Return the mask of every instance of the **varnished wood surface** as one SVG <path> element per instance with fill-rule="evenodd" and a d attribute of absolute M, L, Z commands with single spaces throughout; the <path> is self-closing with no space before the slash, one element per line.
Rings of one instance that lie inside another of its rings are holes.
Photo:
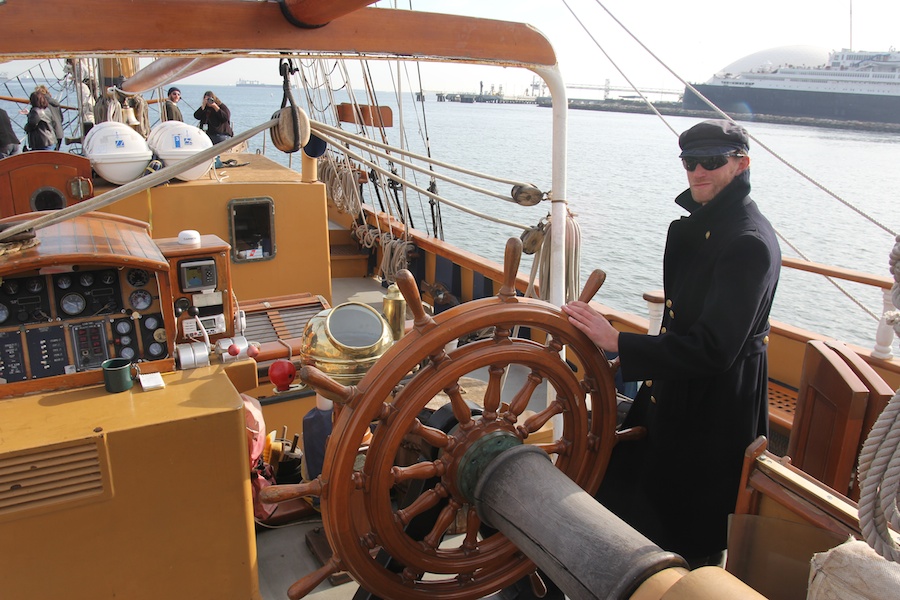
<path fill-rule="evenodd" d="M 221 50 L 238 57 L 253 51 L 376 54 L 488 61 L 496 64 L 553 66 L 557 63 L 554 51 L 548 41 L 539 31 L 525 24 L 440 14 L 376 8 L 364 8 L 334 20 L 326 26 L 315 29 L 300 29 L 287 22 L 276 3 L 235 0 L 144 0 L 137 2 L 98 0 L 8 0 L 0 6 L 0 58 L 15 58 L 107 54 L 191 54 Z M 96 15 L 115 26 L 97 29 Z M 175 14 L 180 23 L 201 24 L 186 29 L 172 22 Z M 35 15 L 41 15 L 40 28 L 35 25 Z"/>
<path fill-rule="evenodd" d="M 23 251 L 3 256 L 0 262 L 0 274 L 7 275 L 23 271 L 62 264 L 79 264 L 83 265 L 118 264 L 127 262 L 129 266 L 157 271 L 168 269 L 168 262 L 150 236 L 147 224 L 130 218 L 102 213 L 90 213 L 36 231 L 39 244 Z M 19 220 L 38 217 L 42 213 L 30 213 L 1 221 Z"/>

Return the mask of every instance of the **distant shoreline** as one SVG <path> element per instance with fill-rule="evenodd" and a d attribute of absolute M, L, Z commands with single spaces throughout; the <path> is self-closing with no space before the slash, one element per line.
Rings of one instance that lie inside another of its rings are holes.
<path fill-rule="evenodd" d="M 900 124 L 859 121 L 845 121 L 804 117 L 791 117 L 761 114 L 738 114 L 732 115 L 736 120 L 743 121 L 810 126 L 838 129 L 873 131 L 888 133 L 900 133 Z M 638 101 L 616 100 L 577 99 L 569 98 L 569 109 L 646 114 L 653 114 L 653 110 L 644 103 Z M 711 110 L 689 110 L 682 108 L 680 102 L 660 102 L 652 104 L 659 113 L 668 116 L 682 116 L 702 118 L 719 118 L 719 114 Z M 541 97 L 537 99 L 537 106 L 550 107 L 550 97 Z"/>

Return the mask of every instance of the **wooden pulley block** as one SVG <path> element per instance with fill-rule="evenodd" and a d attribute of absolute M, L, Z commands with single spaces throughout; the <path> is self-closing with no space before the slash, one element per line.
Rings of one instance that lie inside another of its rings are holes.
<path fill-rule="evenodd" d="M 272 114 L 272 118 L 278 118 L 278 123 L 270 128 L 270 135 L 274 145 L 280 150 L 287 153 L 296 152 L 308 143 L 310 136 L 310 125 L 309 118 L 303 110 L 297 107 L 287 106 Z M 295 139 L 295 131 L 299 132 L 299 139 Z"/>

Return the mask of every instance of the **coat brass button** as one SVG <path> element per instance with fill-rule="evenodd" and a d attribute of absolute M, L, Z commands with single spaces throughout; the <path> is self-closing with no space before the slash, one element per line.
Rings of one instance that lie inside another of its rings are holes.
<path fill-rule="evenodd" d="M 675 316 L 675 314 L 673 310 L 670 310 L 669 313 L 670 318 L 674 318 Z"/>
<path fill-rule="evenodd" d="M 764 345 L 767 345 L 769 342 L 769 337 L 767 334 L 765 337 L 764 335 L 763 341 L 762 339 Z"/>
<path fill-rule="evenodd" d="M 673 304 L 671 299 L 667 299 L 665 305 L 666 303 L 666 307 L 671 308 Z"/>
<path fill-rule="evenodd" d="M 656 401 L 655 397 L 651 395 L 650 398 L 651 403 L 656 403 Z"/>
<path fill-rule="evenodd" d="M 665 333 L 667 330 L 667 328 L 663 326 L 663 327 L 660 328 L 660 333 Z"/>
<path fill-rule="evenodd" d="M 710 231 L 707 231 L 705 234 L 705 239 L 709 239 L 710 235 Z"/>

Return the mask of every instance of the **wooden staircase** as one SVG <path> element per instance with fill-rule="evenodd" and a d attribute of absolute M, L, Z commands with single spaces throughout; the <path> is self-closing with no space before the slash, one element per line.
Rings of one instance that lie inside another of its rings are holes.
<path fill-rule="evenodd" d="M 330 259 L 332 278 L 364 277 L 368 275 L 368 268 L 369 252 L 360 248 L 358 243 L 351 235 L 350 230 L 344 228 L 339 225 L 329 221 L 329 235 Z"/>

